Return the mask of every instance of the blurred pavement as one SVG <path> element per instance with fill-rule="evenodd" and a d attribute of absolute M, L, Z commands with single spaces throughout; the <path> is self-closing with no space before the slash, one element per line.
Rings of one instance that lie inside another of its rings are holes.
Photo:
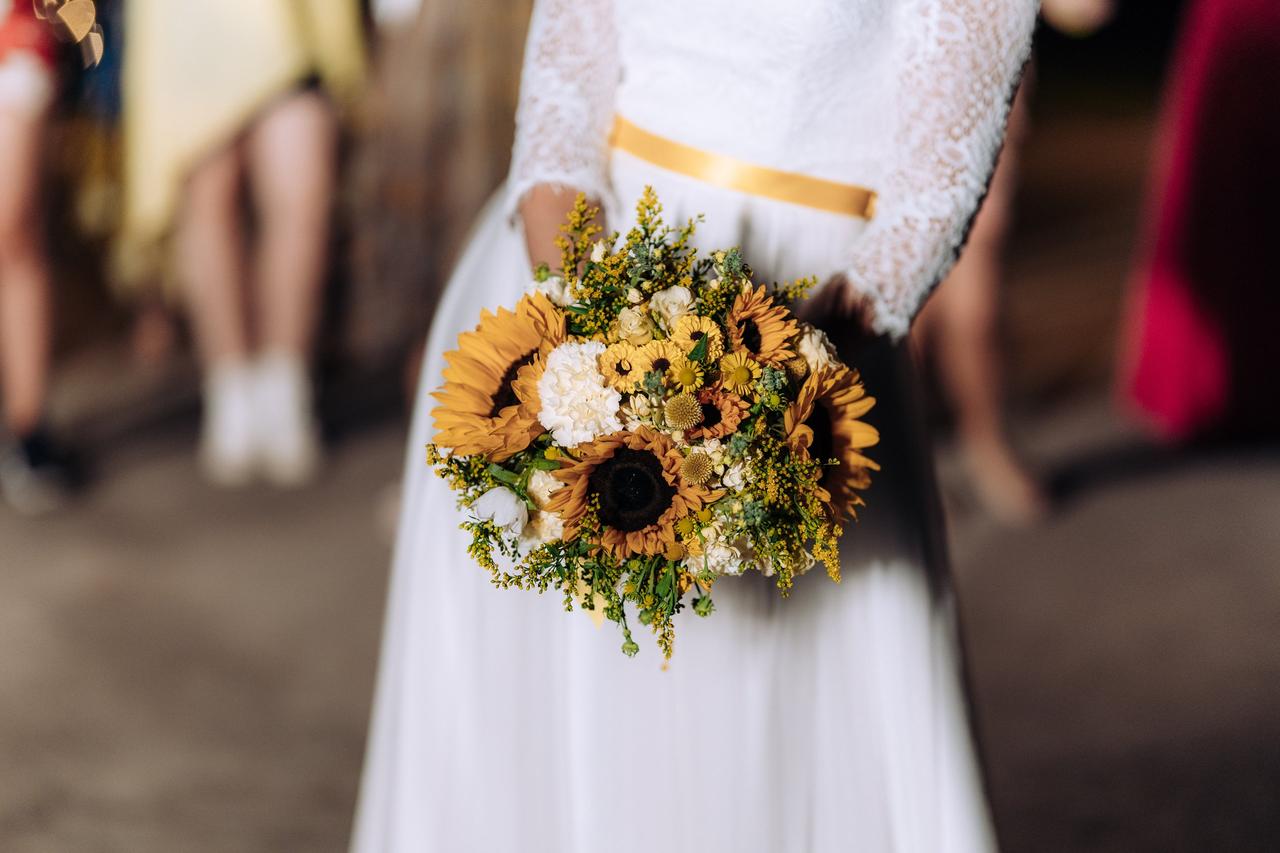
<path fill-rule="evenodd" d="M 370 701 L 387 563 L 386 489 L 402 463 L 402 434 L 388 426 L 352 436 L 335 450 L 330 476 L 303 493 L 221 492 L 201 483 L 190 455 L 195 424 L 183 420 L 137 446 L 125 445 L 105 460 L 99 484 L 83 503 L 61 517 L 32 522 L 0 513 L 0 681 L 6 687 L 0 722 L 0 850 L 16 853 L 257 853 L 342 851 L 348 833 Z M 1060 514 L 1039 528 L 998 528 L 972 512 L 962 469 L 944 453 L 944 489 L 953 512 L 953 543 L 979 712 L 1006 851 L 1270 850 L 1280 831 L 1273 795 L 1280 783 L 1280 527 L 1280 453 L 1249 450 L 1179 458 L 1148 449 L 1117 425 L 1101 399 L 1086 397 L 1017 425 L 1033 461 L 1054 474 L 1066 494 Z"/>

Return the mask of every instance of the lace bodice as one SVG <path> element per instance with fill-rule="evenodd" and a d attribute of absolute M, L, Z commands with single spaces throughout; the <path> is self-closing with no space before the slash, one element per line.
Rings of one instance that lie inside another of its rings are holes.
<path fill-rule="evenodd" d="M 615 112 L 651 132 L 706 150 L 766 166 L 876 189 L 880 197 L 876 217 L 845 254 L 844 275 L 872 304 L 877 331 L 903 336 L 926 295 L 950 268 L 988 184 L 1002 138 L 1012 92 L 1028 55 L 1038 4 L 1035 0 L 695 0 L 539 0 L 535 6 L 527 47 L 509 192 L 512 207 L 534 185 L 546 183 L 574 188 L 601 199 L 609 198 L 608 134 Z"/>

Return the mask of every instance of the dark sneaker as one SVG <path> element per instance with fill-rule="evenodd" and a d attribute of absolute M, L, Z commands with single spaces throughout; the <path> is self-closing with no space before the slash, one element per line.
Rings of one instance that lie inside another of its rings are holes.
<path fill-rule="evenodd" d="M 38 515 L 56 510 L 64 504 L 80 481 L 79 467 L 72 455 L 52 441 L 46 430 L 41 429 L 10 445 L 0 456 L 0 496 L 17 511 L 25 515 Z"/>

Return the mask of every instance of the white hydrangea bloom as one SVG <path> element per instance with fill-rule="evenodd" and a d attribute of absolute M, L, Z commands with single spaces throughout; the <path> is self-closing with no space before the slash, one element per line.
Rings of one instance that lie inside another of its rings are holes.
<path fill-rule="evenodd" d="M 514 536 L 520 536 L 528 521 L 528 509 L 522 499 L 513 491 L 503 486 L 497 486 L 484 493 L 471 506 L 471 510 L 478 519 L 490 521 L 505 532 Z"/>
<path fill-rule="evenodd" d="M 635 394 L 628 398 L 621 411 L 626 429 L 632 431 L 645 424 L 653 411 L 653 406 L 649 398 L 642 394 Z"/>
<path fill-rule="evenodd" d="M 742 574 L 744 566 L 742 554 L 730 544 L 725 542 L 716 542 L 705 547 L 704 555 L 706 568 L 715 574 L 722 575 L 736 576 Z"/>
<path fill-rule="evenodd" d="M 537 385 L 542 405 L 538 420 L 551 433 L 555 442 L 564 447 L 572 447 L 621 430 L 623 426 L 619 418 L 621 393 L 607 385 L 598 367 L 598 360 L 606 345 L 596 340 L 582 343 L 570 342 L 559 345 L 549 354 L 544 372 Z"/>
<path fill-rule="evenodd" d="M 678 320 L 683 316 L 690 313 L 693 308 L 693 295 L 690 290 L 682 286 L 677 285 L 665 289 L 656 293 L 651 297 L 649 305 L 651 311 L 658 319 L 665 331 L 669 333 L 673 331 Z"/>
<path fill-rule="evenodd" d="M 835 367 L 838 363 L 838 357 L 837 350 L 823 330 L 807 325 L 800 338 L 798 348 L 799 354 L 803 357 L 811 372 L 815 372 L 822 368 Z"/>
<path fill-rule="evenodd" d="M 724 473 L 722 480 L 723 485 L 728 488 L 734 490 L 741 489 L 745 484 L 747 469 L 743 463 L 739 462 L 729 467 Z"/>
<path fill-rule="evenodd" d="M 542 293 L 557 306 L 563 307 L 572 303 L 572 297 L 568 283 L 560 276 L 553 275 L 542 281 L 534 280 L 530 281 L 526 288 L 528 294 Z"/>

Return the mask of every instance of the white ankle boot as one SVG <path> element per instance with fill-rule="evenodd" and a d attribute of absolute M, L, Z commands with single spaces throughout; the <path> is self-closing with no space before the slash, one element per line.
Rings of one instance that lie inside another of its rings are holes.
<path fill-rule="evenodd" d="M 314 416 L 310 377 L 303 359 L 280 351 L 262 355 L 255 363 L 253 373 L 254 425 L 258 464 L 261 472 L 269 482 L 282 487 L 297 487 L 310 482 L 318 472 L 321 458 L 321 447 L 318 426 Z"/>
<path fill-rule="evenodd" d="M 214 366 L 204 379 L 204 411 L 199 453 L 200 465 L 206 477 L 216 485 L 231 487 L 246 485 L 252 479 L 256 452 L 253 375 L 248 362 L 234 362 Z"/>

